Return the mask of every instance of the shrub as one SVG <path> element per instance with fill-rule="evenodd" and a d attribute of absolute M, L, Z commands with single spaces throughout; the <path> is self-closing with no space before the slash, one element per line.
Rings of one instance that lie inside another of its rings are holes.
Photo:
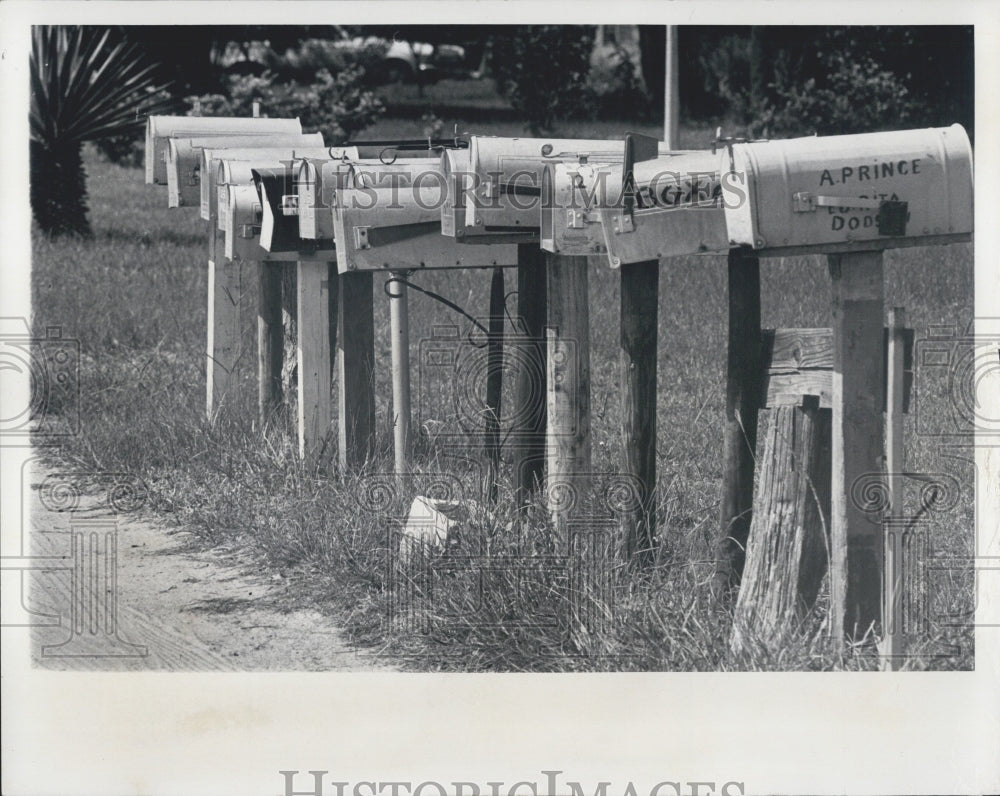
<path fill-rule="evenodd" d="M 593 115 L 602 119 L 645 119 L 651 117 L 654 111 L 650 96 L 628 51 L 620 46 L 616 46 L 608 57 L 594 59 L 588 75 L 587 85 L 593 105 Z"/>
<path fill-rule="evenodd" d="M 589 26 L 551 25 L 529 25 L 507 28 L 490 39 L 490 65 L 498 89 L 525 118 L 534 133 L 552 130 L 556 120 L 576 117 L 587 111 L 591 95 L 587 83 L 595 30 Z"/>
<path fill-rule="evenodd" d="M 259 102 L 265 114 L 272 117 L 300 118 L 304 129 L 322 131 L 331 145 L 342 143 L 359 131 L 371 125 L 384 111 L 383 103 L 364 87 L 365 71 L 378 56 L 378 49 L 372 47 L 357 51 L 345 51 L 323 40 L 306 40 L 295 50 L 289 50 L 283 55 L 276 54 L 266 43 L 254 42 L 250 48 L 255 62 L 263 67 L 262 75 L 242 74 L 228 76 L 228 94 L 211 94 L 189 98 L 189 102 L 198 101 L 202 115 L 250 116 L 254 101 Z"/>

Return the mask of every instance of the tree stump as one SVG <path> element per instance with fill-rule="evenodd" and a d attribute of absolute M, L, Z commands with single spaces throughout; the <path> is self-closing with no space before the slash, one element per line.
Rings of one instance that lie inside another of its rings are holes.
<path fill-rule="evenodd" d="M 819 408 L 817 398 L 806 398 L 804 406 L 779 407 L 769 411 L 770 420 L 765 439 L 763 456 L 759 463 L 759 481 L 755 494 L 743 576 L 736 606 L 731 646 L 734 651 L 761 649 L 776 653 L 799 633 L 803 622 L 815 603 L 828 563 L 831 474 L 831 410 Z"/>

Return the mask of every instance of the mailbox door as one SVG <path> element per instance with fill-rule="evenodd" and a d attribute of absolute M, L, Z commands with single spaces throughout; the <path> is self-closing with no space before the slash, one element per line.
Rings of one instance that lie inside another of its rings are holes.
<path fill-rule="evenodd" d="M 301 134 L 301 125 L 298 119 L 166 116 L 152 116 L 147 119 L 145 143 L 145 174 L 146 184 L 167 184 L 166 164 L 167 140 L 171 138 L 179 138 L 270 135 L 277 133 Z"/>
<path fill-rule="evenodd" d="M 226 188 L 228 196 L 223 222 L 225 237 L 225 255 L 227 259 L 233 259 L 260 261 L 294 261 L 298 259 L 297 254 L 279 253 L 273 254 L 260 247 L 260 231 L 263 218 L 262 206 L 255 187 L 251 184 L 230 186 Z"/>
<path fill-rule="evenodd" d="M 790 248 L 832 251 L 838 247 L 877 248 L 919 244 L 919 238 L 964 238 L 973 230 L 973 187 L 971 147 L 962 126 L 943 128 L 740 144 L 733 147 L 735 177 L 745 176 L 746 201 L 726 197 L 726 216 L 730 242 L 760 249 Z"/>

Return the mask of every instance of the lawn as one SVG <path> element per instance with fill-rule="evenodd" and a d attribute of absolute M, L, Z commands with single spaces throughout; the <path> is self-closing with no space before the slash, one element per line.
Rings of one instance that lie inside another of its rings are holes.
<path fill-rule="evenodd" d="M 62 447 L 60 455 L 80 468 L 138 474 L 151 489 L 150 511 L 193 529 L 204 544 L 238 544 L 256 553 L 261 567 L 281 573 L 289 584 L 288 600 L 317 606 L 344 624 L 358 642 L 376 646 L 414 670 L 699 670 L 876 668 L 870 647 L 838 657 L 820 640 L 807 638 L 778 655 L 729 651 L 729 615 L 712 609 L 708 589 L 720 491 L 727 299 L 725 258 L 713 256 L 682 257 L 661 263 L 659 300 L 658 483 L 660 556 L 653 572 L 636 580 L 615 569 L 603 586 L 584 593 L 599 620 L 567 631 L 563 609 L 581 599 L 567 579 L 546 569 L 541 551 L 551 541 L 540 526 L 525 540 L 483 531 L 492 555 L 518 555 L 525 564 L 519 571 L 477 573 L 458 567 L 436 586 L 437 600 L 392 613 L 388 605 L 394 598 L 386 565 L 396 520 L 412 495 L 395 494 L 394 508 L 373 510 L 366 501 L 392 469 L 388 313 L 381 279 L 375 279 L 378 459 L 365 475 L 338 473 L 330 457 L 306 467 L 296 459 L 290 423 L 256 426 L 252 344 L 239 400 L 211 424 L 204 417 L 207 225 L 193 208 L 167 210 L 165 189 L 144 185 L 141 170 L 110 165 L 87 151 L 93 241 L 33 239 L 33 323 L 37 330 L 56 323 L 81 344 L 80 434 Z M 918 367 L 916 409 L 906 419 L 906 471 L 953 475 L 959 488 L 944 510 L 923 517 L 919 531 L 933 556 L 970 556 L 973 551 L 973 469 L 969 444 L 948 447 L 934 433 L 953 405 L 947 367 Z M 889 251 L 886 255 L 886 305 L 903 307 L 919 341 L 937 326 L 964 332 L 973 315 L 973 261 L 971 244 Z M 600 259 L 590 260 L 593 461 L 595 472 L 613 475 L 622 462 L 618 372 L 619 276 Z M 765 326 L 830 326 L 830 279 L 821 257 L 796 257 L 762 263 L 762 319 Z M 959 571 L 924 587 L 929 627 L 908 665 L 914 668 L 972 668 L 972 630 L 947 626 L 972 600 L 969 572 Z M 431 432 L 451 425 L 457 385 L 425 365 L 418 355 L 440 326 L 464 321 L 443 305 L 414 293 L 409 302 L 415 426 Z M 473 438 L 461 455 L 434 434 L 418 439 L 416 467 L 428 478 L 446 472 L 474 491 L 481 456 Z M 474 271 L 420 273 L 414 280 L 482 318 L 488 311 L 489 273 Z M 524 136 L 526 128 L 514 120 L 485 123 L 472 114 L 442 117 L 445 131 Z M 655 127 L 592 122 L 566 124 L 559 134 L 576 137 L 620 137 L 626 129 L 654 133 Z M 383 119 L 364 138 L 423 135 L 426 119 Z M 714 131 L 708 124 L 682 129 L 681 146 L 705 149 Z M 514 290 L 514 273 L 507 273 L 506 291 Z M 254 338 L 250 311 L 246 335 Z"/>

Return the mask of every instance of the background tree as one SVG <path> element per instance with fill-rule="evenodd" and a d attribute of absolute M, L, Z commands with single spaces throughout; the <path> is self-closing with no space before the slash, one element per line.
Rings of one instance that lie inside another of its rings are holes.
<path fill-rule="evenodd" d="M 33 43 L 30 64 L 31 95 L 30 116 L 30 201 L 34 217 L 42 231 L 48 235 L 71 234 L 90 236 L 91 229 L 87 213 L 86 177 L 81 156 L 81 144 L 143 127 L 147 114 L 167 112 L 175 105 L 155 76 L 155 65 L 146 59 L 136 45 L 112 41 L 111 30 L 85 27 L 35 26 L 33 30 Z"/>

